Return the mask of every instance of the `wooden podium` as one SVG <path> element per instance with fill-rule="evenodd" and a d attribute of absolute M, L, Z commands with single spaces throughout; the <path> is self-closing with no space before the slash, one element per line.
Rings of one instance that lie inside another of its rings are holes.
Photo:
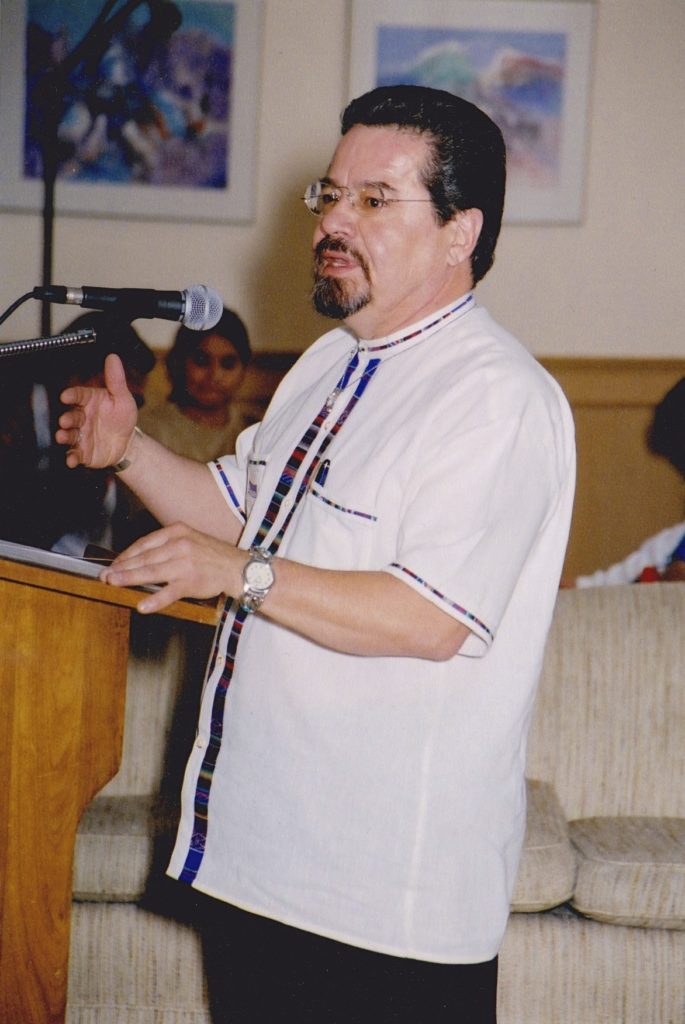
<path fill-rule="evenodd" d="M 94 579 L 0 558 L 0 1024 L 56 1024 L 65 1020 L 73 859 L 76 832 L 84 807 L 118 770 L 122 748 L 130 613 L 142 597 L 139 591 L 111 587 Z M 219 608 L 179 601 L 163 613 L 179 618 L 211 624 L 218 620 Z"/>

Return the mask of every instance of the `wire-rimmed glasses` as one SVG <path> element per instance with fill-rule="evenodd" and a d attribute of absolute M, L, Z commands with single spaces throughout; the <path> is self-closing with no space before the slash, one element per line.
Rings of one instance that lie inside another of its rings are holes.
<path fill-rule="evenodd" d="M 360 214 L 367 216 L 376 215 L 390 204 L 401 202 L 433 202 L 429 197 L 415 198 L 401 198 L 387 195 L 383 187 L 376 183 L 366 183 L 356 187 L 339 186 L 323 179 L 317 179 L 308 186 L 302 198 L 309 211 L 319 217 L 334 209 L 344 196 Z"/>

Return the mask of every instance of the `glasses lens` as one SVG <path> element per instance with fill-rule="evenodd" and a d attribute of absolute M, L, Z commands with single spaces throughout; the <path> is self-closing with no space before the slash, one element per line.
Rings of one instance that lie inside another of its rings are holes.
<path fill-rule="evenodd" d="M 383 208 L 386 204 L 386 200 L 381 187 L 376 185 L 366 185 L 359 190 L 356 202 L 360 212 L 366 215 L 372 215 Z"/>
<path fill-rule="evenodd" d="M 351 189 L 342 189 L 322 180 L 317 180 L 309 185 L 303 197 L 305 203 L 310 211 L 319 217 L 329 211 L 339 202 L 343 193 L 347 194 L 349 200 L 358 212 L 364 215 L 372 215 L 383 208 L 388 202 L 381 187 L 376 185 L 366 185 L 357 190 Z"/>
<path fill-rule="evenodd" d="M 327 183 L 317 180 L 308 186 L 303 198 L 309 210 L 313 213 L 320 216 L 332 207 L 340 199 L 340 191 Z"/>
<path fill-rule="evenodd" d="M 310 184 L 306 189 L 304 194 L 303 199 L 307 207 L 313 214 L 320 214 L 319 205 L 320 188 L 321 184 L 318 180 Z"/>

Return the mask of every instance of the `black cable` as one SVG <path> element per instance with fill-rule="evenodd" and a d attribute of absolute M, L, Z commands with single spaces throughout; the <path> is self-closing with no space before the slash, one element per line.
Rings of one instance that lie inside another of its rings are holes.
<path fill-rule="evenodd" d="M 22 304 L 30 298 L 34 298 L 33 291 L 32 291 L 25 294 L 13 303 L 0 317 L 0 325 Z"/>

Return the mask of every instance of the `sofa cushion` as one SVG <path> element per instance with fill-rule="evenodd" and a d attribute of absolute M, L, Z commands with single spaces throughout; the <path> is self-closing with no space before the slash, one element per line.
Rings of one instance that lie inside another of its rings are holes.
<path fill-rule="evenodd" d="M 73 899 L 85 901 L 125 902 L 139 900 L 145 889 L 152 860 L 155 838 L 162 826 L 156 813 L 155 798 L 148 796 L 98 796 L 86 809 L 77 831 L 73 877 Z"/>
<path fill-rule="evenodd" d="M 573 893 L 575 876 L 575 854 L 569 839 L 566 819 L 553 786 L 547 782 L 529 779 L 525 781 L 527 786 L 527 817 L 525 839 L 511 906 L 513 912 L 536 912 L 557 906 L 567 901 Z"/>
<path fill-rule="evenodd" d="M 581 913 L 602 922 L 640 927 L 685 929 L 685 819 L 660 817 L 594 817 L 570 822 L 570 836 L 578 852 L 578 874 L 572 906 Z"/>

